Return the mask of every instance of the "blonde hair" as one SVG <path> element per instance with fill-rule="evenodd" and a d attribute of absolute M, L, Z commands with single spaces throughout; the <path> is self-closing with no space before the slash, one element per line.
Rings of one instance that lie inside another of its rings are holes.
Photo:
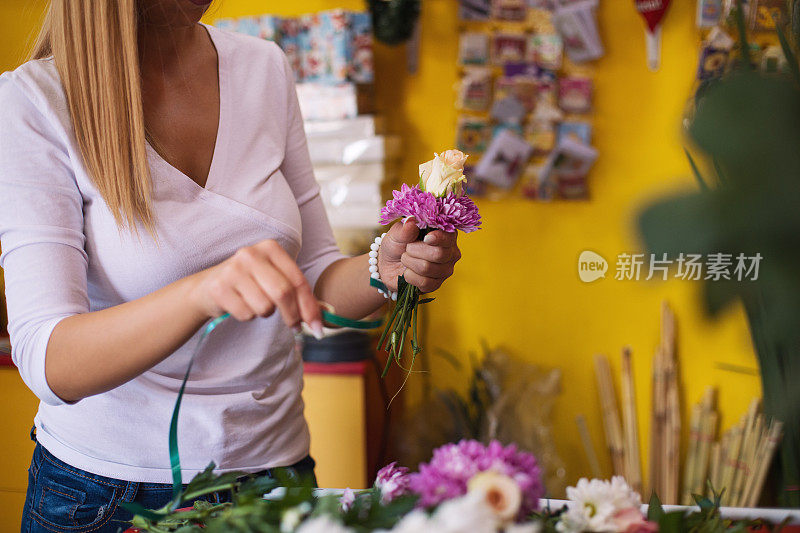
<path fill-rule="evenodd" d="M 152 184 L 146 154 L 146 132 L 144 123 L 137 37 L 137 12 L 135 0 L 51 0 L 43 25 L 31 55 L 32 60 L 53 56 L 66 96 L 78 145 L 89 174 L 119 225 L 138 233 L 136 223 L 141 223 L 149 233 L 154 234 L 154 219 L 151 209 Z"/>

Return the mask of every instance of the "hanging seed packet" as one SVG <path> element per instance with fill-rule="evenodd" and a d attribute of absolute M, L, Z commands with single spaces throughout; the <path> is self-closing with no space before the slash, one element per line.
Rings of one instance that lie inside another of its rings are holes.
<path fill-rule="evenodd" d="M 488 120 L 477 117 L 463 116 L 458 119 L 456 144 L 458 149 L 469 154 L 478 154 L 483 153 L 486 149 L 491 132 Z"/>
<path fill-rule="evenodd" d="M 526 114 L 530 113 L 535 109 L 538 98 L 539 84 L 536 78 L 529 76 L 514 76 L 514 83 L 513 94 L 520 103 L 522 104 Z"/>
<path fill-rule="evenodd" d="M 491 11 L 491 0 L 459 0 L 459 17 L 461 20 L 472 21 L 485 21 L 489 20 Z"/>
<path fill-rule="evenodd" d="M 752 4 L 749 12 L 751 29 L 756 32 L 773 32 L 775 29 L 775 16 L 779 20 L 784 19 L 785 7 L 786 3 L 785 0 L 752 0 Z"/>
<path fill-rule="evenodd" d="M 592 79 L 583 77 L 564 77 L 559 80 L 559 107 L 566 112 L 579 114 L 591 111 L 592 93 Z"/>
<path fill-rule="evenodd" d="M 543 69 L 556 70 L 560 69 L 562 64 L 563 46 L 563 42 L 561 38 L 558 34 L 535 34 L 530 37 L 527 50 L 527 61 L 535 64 Z"/>
<path fill-rule="evenodd" d="M 522 138 L 505 128 L 495 136 L 486 152 L 476 167 L 475 174 L 479 179 L 506 189 L 511 188 L 517 180 L 531 156 L 533 151 L 531 146 Z"/>
<path fill-rule="evenodd" d="M 722 15 L 722 0 L 697 0 L 697 6 L 696 23 L 699 28 L 711 28 L 716 26 L 719 22 Z"/>
<path fill-rule="evenodd" d="M 460 35 L 459 46 L 459 63 L 463 65 L 483 65 L 489 62 L 489 34 L 478 32 L 465 32 Z"/>
<path fill-rule="evenodd" d="M 524 106 L 513 94 L 502 99 L 495 101 L 491 109 L 491 118 L 501 124 L 513 125 L 517 125 L 521 124 L 526 114 L 526 110 Z"/>
<path fill-rule="evenodd" d="M 492 45 L 492 59 L 493 63 L 500 65 L 511 62 L 521 62 L 525 59 L 527 44 L 527 40 L 523 34 L 509 33 L 498 33 L 493 36 Z"/>
<path fill-rule="evenodd" d="M 587 199 L 589 195 L 588 193 L 587 176 L 566 176 L 558 174 L 557 179 L 557 193 L 560 198 L 567 200 L 580 200 Z"/>
<path fill-rule="evenodd" d="M 491 95 L 492 79 L 491 70 L 486 68 L 473 67 L 466 70 L 460 84 L 459 92 L 458 107 L 465 110 L 478 111 L 486 111 L 489 107 L 491 100 Z"/>
<path fill-rule="evenodd" d="M 702 81 L 719 77 L 723 75 L 729 62 L 730 53 L 734 45 L 734 40 L 727 33 L 715 26 L 709 34 L 701 49 L 699 60 L 697 75 L 697 79 Z"/>
<path fill-rule="evenodd" d="M 525 0 L 492 0 L 491 13 L 494 19 L 506 21 L 524 21 L 527 16 L 527 11 L 528 7 Z"/>
<path fill-rule="evenodd" d="M 553 22 L 563 41 L 564 48 L 571 61 L 578 63 L 594 60 L 602 56 L 604 51 L 599 35 L 594 9 L 597 3 L 593 0 L 578 0 L 572 3 L 558 6 L 553 15 Z"/>
<path fill-rule="evenodd" d="M 494 85 L 494 100 L 496 101 L 513 95 L 515 86 L 515 76 L 502 76 L 497 78 L 496 79 Z"/>
<path fill-rule="evenodd" d="M 550 98 L 546 96 L 540 96 L 536 108 L 527 125 L 525 131 L 525 138 L 533 148 L 536 155 L 543 155 L 553 150 L 556 142 L 556 123 L 563 119 L 563 113 L 552 103 Z"/>
<path fill-rule="evenodd" d="M 763 73 L 772 74 L 786 71 L 788 64 L 784 54 L 780 46 L 773 45 L 766 48 L 760 60 L 760 69 Z"/>
<path fill-rule="evenodd" d="M 591 125 L 587 122 L 573 121 L 559 123 L 558 129 L 557 140 L 560 141 L 567 137 L 572 137 L 587 145 L 591 142 Z"/>

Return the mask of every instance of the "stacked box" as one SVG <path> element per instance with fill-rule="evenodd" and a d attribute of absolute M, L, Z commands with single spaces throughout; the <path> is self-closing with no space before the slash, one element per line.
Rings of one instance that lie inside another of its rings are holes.
<path fill-rule="evenodd" d="M 285 54 L 294 73 L 296 81 L 302 81 L 302 55 L 300 45 L 300 40 L 301 27 L 299 19 L 288 18 L 280 20 L 280 26 L 281 46 Z"/>

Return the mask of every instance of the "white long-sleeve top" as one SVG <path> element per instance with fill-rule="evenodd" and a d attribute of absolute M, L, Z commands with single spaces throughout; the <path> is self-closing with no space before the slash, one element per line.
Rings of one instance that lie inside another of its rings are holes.
<path fill-rule="evenodd" d="M 147 147 L 153 185 L 152 208 L 156 218 L 157 242 L 142 229 L 139 236 L 120 228 L 86 172 L 72 128 L 65 96 L 53 60 L 34 60 L 0 76 L 0 234 L 13 358 L 25 382 L 41 400 L 35 422 L 39 442 L 59 459 L 93 473 L 135 482 L 171 482 L 167 434 L 173 403 L 199 333 L 162 362 L 119 388 L 66 405 L 49 387 L 45 377 L 46 348 L 53 328 L 65 317 L 107 308 L 141 297 L 179 279 L 221 262 L 241 247 L 274 238 L 296 261 L 313 287 L 325 267 L 342 257 L 335 244 L 314 179 L 291 72 L 281 51 L 272 43 L 207 27 L 219 56 L 220 123 L 207 185 L 201 187 Z M 179 421 L 179 441 L 185 480 L 214 460 L 221 471 L 253 471 L 294 463 L 308 454 L 309 434 L 303 415 L 301 361 L 293 349 L 293 335 L 277 315 L 244 323 L 229 319 L 215 329 L 198 355 L 188 383 Z M 158 331 L 141 331 L 141 335 L 157 335 Z"/>

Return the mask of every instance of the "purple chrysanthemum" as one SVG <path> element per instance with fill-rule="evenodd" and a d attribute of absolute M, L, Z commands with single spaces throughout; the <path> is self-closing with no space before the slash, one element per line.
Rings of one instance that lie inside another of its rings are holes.
<path fill-rule="evenodd" d="M 381 493 L 381 498 L 384 503 L 387 503 L 398 497 L 408 493 L 410 480 L 408 475 L 409 469 L 405 467 L 398 467 L 396 462 L 392 462 L 378 471 L 374 485 Z"/>
<path fill-rule="evenodd" d="M 430 461 L 420 465 L 419 472 L 410 475 L 410 490 L 420 496 L 419 505 L 426 507 L 435 506 L 444 501 L 466 494 L 469 480 L 477 473 L 491 470 L 508 476 L 515 480 L 519 486 L 523 497 L 520 516 L 525 516 L 538 509 L 539 500 L 544 494 L 540 469 L 533 454 L 517 450 L 515 445 L 504 446 L 497 441 L 492 441 L 488 446 L 474 440 L 463 440 L 456 444 L 447 444 L 435 450 Z"/>
<path fill-rule="evenodd" d="M 428 192 L 422 191 L 417 185 L 410 187 L 403 183 L 400 191 L 392 191 L 393 199 L 388 201 L 381 211 L 380 218 L 380 224 L 386 225 L 401 217 L 404 221 L 414 216 L 419 229 L 432 228 L 452 232 L 459 230 L 467 233 L 479 229 L 482 221 L 477 207 L 471 199 L 466 196 L 456 196 L 452 193 L 445 197 L 439 198 Z"/>

